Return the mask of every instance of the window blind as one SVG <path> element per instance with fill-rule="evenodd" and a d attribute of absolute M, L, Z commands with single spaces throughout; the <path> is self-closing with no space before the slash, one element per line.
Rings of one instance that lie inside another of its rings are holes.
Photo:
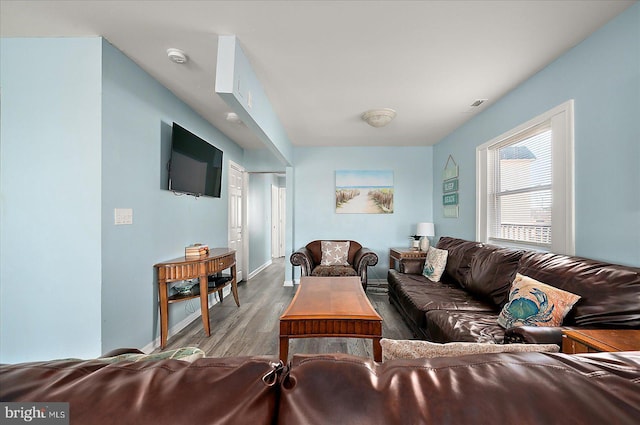
<path fill-rule="evenodd" d="M 496 146 L 492 146 L 488 151 L 487 207 L 489 239 L 510 241 L 550 247 L 552 238 L 552 135 L 551 124 L 548 122 L 516 135 Z"/>

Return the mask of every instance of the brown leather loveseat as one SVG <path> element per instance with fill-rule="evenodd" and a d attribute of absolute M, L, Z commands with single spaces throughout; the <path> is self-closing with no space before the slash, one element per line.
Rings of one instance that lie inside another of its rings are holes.
<path fill-rule="evenodd" d="M 507 424 L 636 424 L 640 414 L 640 352 L 575 355 L 540 353 L 505 353 L 388 361 L 380 364 L 364 358 L 336 354 L 295 356 L 291 364 L 285 366 L 274 360 L 262 357 L 202 358 L 191 363 L 180 360 L 108 363 L 98 360 L 59 360 L 0 366 L 0 402 L 22 402 L 6 408 L 13 412 L 20 406 L 27 410 L 31 402 L 51 403 L 62 402 L 69 403 L 69 424 L 203 425 L 210 424 L 294 425 L 357 424 L 485 424 L 497 422 Z M 7 413 L 3 407 L 0 417 Z"/>
<path fill-rule="evenodd" d="M 448 250 L 446 268 L 439 282 L 433 283 L 421 274 L 424 261 L 404 262 L 388 272 L 389 298 L 413 331 L 420 338 L 441 343 L 458 341 L 491 343 L 516 342 L 562 344 L 562 328 L 615 328 L 640 329 L 640 268 L 617 265 L 589 259 L 534 251 L 511 249 L 449 237 L 441 237 L 436 248 Z M 517 272 L 549 285 L 580 296 L 560 327 L 521 326 L 504 329 L 496 322 L 501 309 L 508 300 L 509 290 Z"/>

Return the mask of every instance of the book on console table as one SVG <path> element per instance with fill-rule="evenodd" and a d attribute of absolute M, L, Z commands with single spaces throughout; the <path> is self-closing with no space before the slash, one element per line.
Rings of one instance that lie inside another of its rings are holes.
<path fill-rule="evenodd" d="M 185 249 L 185 257 L 197 257 L 204 256 L 209 254 L 209 249 L 208 245 L 204 244 L 192 244 L 194 245 L 187 246 Z"/>

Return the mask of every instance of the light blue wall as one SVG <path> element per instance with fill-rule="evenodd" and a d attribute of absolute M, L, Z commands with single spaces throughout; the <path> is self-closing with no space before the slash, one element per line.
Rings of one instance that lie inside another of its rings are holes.
<path fill-rule="evenodd" d="M 640 266 L 640 102 L 640 4 L 636 4 L 469 122 L 444 139 L 434 147 L 434 212 L 437 236 L 448 235 L 475 240 L 475 150 L 477 146 L 569 99 L 575 99 L 575 185 L 576 255 L 623 264 Z M 460 165 L 460 219 L 446 219 L 442 217 L 442 170 L 450 153 Z"/>
<path fill-rule="evenodd" d="M 159 335 L 157 293 L 153 264 L 184 255 L 184 247 L 195 242 L 205 243 L 211 246 L 228 246 L 228 203 L 227 182 L 228 160 L 242 164 L 243 150 L 198 115 L 118 50 L 105 41 L 103 45 L 103 141 L 102 212 L 103 256 L 102 316 L 103 351 L 122 346 L 143 347 Z M 167 190 L 166 163 L 169 157 L 171 127 L 173 120 L 223 151 L 222 198 L 178 196 Z M 199 305 L 195 302 L 190 306 L 185 303 L 170 304 L 170 327 L 184 319 L 192 311 L 199 310 Z M 113 220 L 115 208 L 132 208 L 134 213 L 134 225 L 115 226 Z"/>
<path fill-rule="evenodd" d="M 244 167 L 249 172 L 276 172 L 284 174 L 286 167 L 266 148 L 264 149 L 251 149 L 245 150 L 243 160 L 244 158 Z"/>
<path fill-rule="evenodd" d="M 183 255 L 185 246 L 198 241 L 214 246 L 228 245 L 227 168 L 229 159 L 242 165 L 243 150 L 218 131 L 106 41 L 99 38 L 38 39 L 2 39 L 0 47 L 2 100 L 0 159 L 1 232 L 0 237 L 0 362 L 14 362 L 65 357 L 94 357 L 113 348 L 127 346 L 143 348 L 159 335 L 156 282 L 153 264 Z M 171 124 L 177 122 L 224 151 L 222 199 L 176 195 L 166 190 Z M 170 327 L 200 308 L 195 302 L 170 305 Z M 133 208 L 133 225 L 114 226 L 114 208 Z"/>
<path fill-rule="evenodd" d="M 249 273 L 252 273 L 261 267 L 269 264 L 272 260 L 271 243 L 271 225 L 272 221 L 271 196 L 272 185 L 278 187 L 278 180 L 276 175 L 268 173 L 261 174 L 249 174 L 248 214 L 249 254 Z"/>
<path fill-rule="evenodd" d="M 291 165 L 293 147 L 283 126 L 273 108 L 259 80 L 252 67 L 249 59 L 242 49 L 236 35 L 227 35 L 218 37 L 218 48 L 215 90 L 238 115 L 242 120 L 263 142 L 270 152 L 278 158 L 283 165 Z"/>
<path fill-rule="evenodd" d="M 385 279 L 388 266 L 388 251 L 390 247 L 409 247 L 409 236 L 415 233 L 417 222 L 431 221 L 433 192 L 432 147 L 358 147 L 328 148 L 294 148 L 295 167 L 294 172 L 294 249 L 298 249 L 314 239 L 348 239 L 357 241 L 376 252 L 380 261 L 369 276 L 374 279 Z M 392 170 L 394 174 L 394 214 L 335 214 L 335 170 Z M 299 276 L 299 268 L 295 268 L 295 277 Z"/>
<path fill-rule="evenodd" d="M 101 51 L 99 38 L 73 39 L 4 39 L 0 40 L 0 83 L 2 96 L 0 148 L 0 363 L 8 363 L 66 357 L 91 357 L 101 353 L 100 319 L 101 263 L 101 136 Z"/>

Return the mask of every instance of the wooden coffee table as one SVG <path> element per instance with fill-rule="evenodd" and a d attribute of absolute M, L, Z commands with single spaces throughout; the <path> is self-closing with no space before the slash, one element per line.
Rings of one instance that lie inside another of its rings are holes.
<path fill-rule="evenodd" d="M 366 296 L 359 277 L 301 277 L 299 288 L 291 303 L 280 318 L 280 359 L 286 363 L 288 359 L 289 338 L 334 337 L 370 338 L 373 342 L 373 355 L 375 361 L 382 362 L 382 349 L 380 343 L 382 335 L 382 319 L 377 313 Z"/>

